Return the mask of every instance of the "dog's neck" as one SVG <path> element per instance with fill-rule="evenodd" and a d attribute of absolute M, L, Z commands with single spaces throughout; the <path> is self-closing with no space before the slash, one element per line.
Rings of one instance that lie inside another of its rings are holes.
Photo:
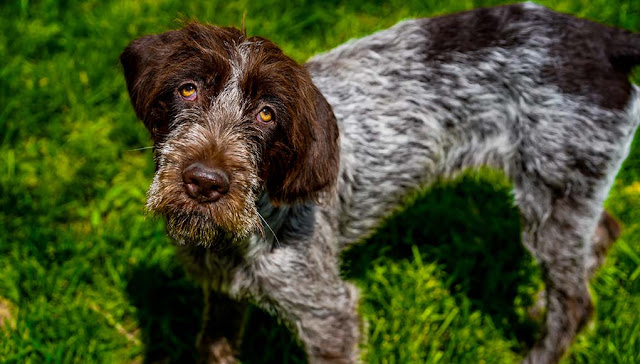
<path fill-rule="evenodd" d="M 313 233 L 316 205 L 312 202 L 297 203 L 292 205 L 274 205 L 269 198 L 265 191 L 257 202 L 257 208 L 261 219 L 262 231 L 254 233 L 263 243 L 272 248 L 285 244 L 290 244 L 309 237 Z"/>

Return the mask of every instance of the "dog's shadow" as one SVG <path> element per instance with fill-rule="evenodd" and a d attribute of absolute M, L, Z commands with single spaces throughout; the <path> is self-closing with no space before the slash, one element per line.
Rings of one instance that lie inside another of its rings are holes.
<path fill-rule="evenodd" d="M 164 269 L 157 265 L 148 265 L 144 264 L 134 268 L 128 281 L 127 290 L 130 300 L 137 310 L 142 342 L 144 346 L 144 363 L 194 363 L 198 359 L 195 347 L 196 338 L 200 329 L 203 306 L 203 295 L 200 287 L 186 276 L 183 269 L 177 265 Z M 243 363 L 306 363 L 305 354 L 289 331 L 274 318 L 255 307 L 250 306 L 241 357 Z"/>
<path fill-rule="evenodd" d="M 162 268 L 158 265 L 141 264 L 131 272 L 127 287 L 127 293 L 132 304 L 137 307 L 138 322 L 145 351 L 144 358 L 144 363 L 191 363 L 196 361 L 195 343 L 200 327 L 201 316 L 203 307 L 203 295 L 200 287 L 186 277 L 182 268 L 176 264 L 169 268 Z"/>
<path fill-rule="evenodd" d="M 413 259 L 412 246 L 417 246 L 424 262 L 437 262 L 443 269 L 453 297 L 466 297 L 471 301 L 474 308 L 490 315 L 497 328 L 507 337 L 515 337 L 526 346 L 532 343 L 535 329 L 530 321 L 522 319 L 514 310 L 514 302 L 519 294 L 519 287 L 535 285 L 535 277 L 539 274 L 532 266 L 530 256 L 521 245 L 518 213 L 512 202 L 508 185 L 489 183 L 478 179 L 476 175 L 466 175 L 456 181 L 436 186 L 423 196 L 416 199 L 408 208 L 389 219 L 371 239 L 349 249 L 343 256 L 343 270 L 346 279 L 358 281 L 366 288 L 365 276 L 368 268 L 383 259 Z M 145 363 L 183 363 L 194 362 L 196 358 L 194 345 L 200 326 L 203 298 L 199 287 L 186 277 L 184 271 L 177 264 L 168 270 L 155 266 L 140 266 L 133 272 L 129 281 L 128 290 L 132 303 L 138 308 L 138 317 L 145 349 Z M 245 331 L 241 358 L 243 363 L 306 363 L 305 354 L 288 330 L 274 318 L 251 306 Z"/>
<path fill-rule="evenodd" d="M 350 249 L 343 256 L 343 269 L 347 278 L 358 281 L 366 289 L 366 274 L 369 267 L 385 260 L 414 259 L 413 246 L 418 248 L 423 262 L 436 262 L 443 269 L 443 281 L 455 299 L 469 299 L 472 308 L 490 316 L 497 329 L 507 338 L 515 337 L 521 344 L 518 350 L 524 352 L 533 344 L 539 324 L 516 310 L 531 306 L 540 282 L 540 272 L 531 255 L 520 242 L 520 216 L 511 194 L 511 186 L 501 174 L 492 170 L 488 175 L 475 172 L 466 174 L 456 180 L 436 185 L 425 194 L 414 200 L 406 209 L 392 217 L 369 240 Z"/>

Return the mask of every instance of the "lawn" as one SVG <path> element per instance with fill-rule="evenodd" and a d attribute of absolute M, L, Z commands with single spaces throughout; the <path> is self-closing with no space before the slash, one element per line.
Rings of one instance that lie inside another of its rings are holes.
<path fill-rule="evenodd" d="M 181 21 L 193 18 L 222 25 L 240 25 L 245 13 L 248 33 L 271 38 L 299 62 L 352 38 L 389 26 L 404 18 L 426 16 L 503 3 L 499 1 L 445 0 L 340 1 L 336 0 L 144 1 L 9 0 L 0 2 L 0 363 L 98 363 L 189 362 L 195 358 L 193 343 L 198 330 L 202 296 L 195 284 L 185 275 L 164 232 L 163 222 L 144 215 L 145 194 L 154 170 L 147 134 L 130 106 L 117 56 L 133 38 L 178 27 Z M 390 219 L 373 238 L 345 253 L 344 275 L 362 288 L 361 311 L 369 324 L 364 356 L 367 363 L 514 363 L 523 357 L 539 329 L 525 312 L 541 285 L 539 269 L 519 243 L 519 212 L 514 208 L 508 181 L 498 171 L 482 170 L 436 186 L 410 203 L 409 209 Z M 566 358 L 565 363 L 640 363 L 640 141 L 638 137 L 605 205 L 624 224 L 624 231 L 601 271 L 592 280 L 592 290 L 597 305 L 596 320 L 577 339 Z M 254 307 L 250 313 L 242 360 L 246 363 L 305 363 L 304 355 L 293 337 L 274 319 Z M 640 0 L 551 0 L 540 2 L 550 8 L 640 32 Z"/>

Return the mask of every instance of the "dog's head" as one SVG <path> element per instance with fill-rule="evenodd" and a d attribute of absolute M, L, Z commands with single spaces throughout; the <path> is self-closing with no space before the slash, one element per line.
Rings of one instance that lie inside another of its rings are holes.
<path fill-rule="evenodd" d="M 255 203 L 264 190 L 274 204 L 290 204 L 316 199 L 336 182 L 339 167 L 338 132 L 336 121 L 330 106 L 312 82 L 308 72 L 268 40 L 258 37 L 247 37 L 241 30 L 193 23 L 179 30 L 139 38 L 126 47 L 121 57 L 130 98 L 137 115 L 149 130 L 156 150 L 156 173 L 148 195 L 147 209 L 166 217 L 169 234 L 179 241 L 208 244 L 221 238 L 230 239 L 246 236 L 261 226 Z"/>

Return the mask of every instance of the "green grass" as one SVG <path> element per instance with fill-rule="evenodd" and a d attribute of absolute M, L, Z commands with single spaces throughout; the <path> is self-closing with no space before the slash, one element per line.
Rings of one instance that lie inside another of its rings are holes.
<path fill-rule="evenodd" d="M 165 234 L 162 222 L 144 217 L 145 192 L 154 171 L 151 152 L 137 149 L 149 145 L 146 132 L 130 106 L 118 60 L 119 53 L 134 37 L 178 27 L 177 19 L 194 18 L 219 24 L 240 24 L 244 12 L 249 33 L 269 37 L 299 61 L 355 37 L 365 35 L 408 17 L 430 16 L 497 3 L 502 1 L 394 0 L 389 2 L 285 0 L 251 1 L 126 1 L 20 0 L 0 3 L 0 300 L 0 362 L 14 363 L 101 362 L 183 362 L 194 358 L 193 344 L 202 308 L 201 293 L 185 275 Z M 390 219 L 376 236 L 345 254 L 344 275 L 362 288 L 361 310 L 368 323 L 368 342 L 364 349 L 367 363 L 513 363 L 522 357 L 535 338 L 537 327 L 524 313 L 541 284 L 539 273 L 529 254 L 519 244 L 518 212 L 512 205 L 509 183 L 497 172 L 482 171 L 436 187 L 413 201 L 407 210 Z M 636 140 L 631 154 L 618 177 L 606 206 L 624 223 L 624 233 L 591 285 L 597 304 L 596 321 L 577 340 L 566 359 L 566 363 L 640 363 L 640 141 Z M 254 308 L 250 315 L 243 358 L 246 363 L 304 363 L 304 355 L 289 333 L 274 319 Z M 633 0 L 559 0 L 541 2 L 552 8 L 640 32 L 640 2 Z"/>

